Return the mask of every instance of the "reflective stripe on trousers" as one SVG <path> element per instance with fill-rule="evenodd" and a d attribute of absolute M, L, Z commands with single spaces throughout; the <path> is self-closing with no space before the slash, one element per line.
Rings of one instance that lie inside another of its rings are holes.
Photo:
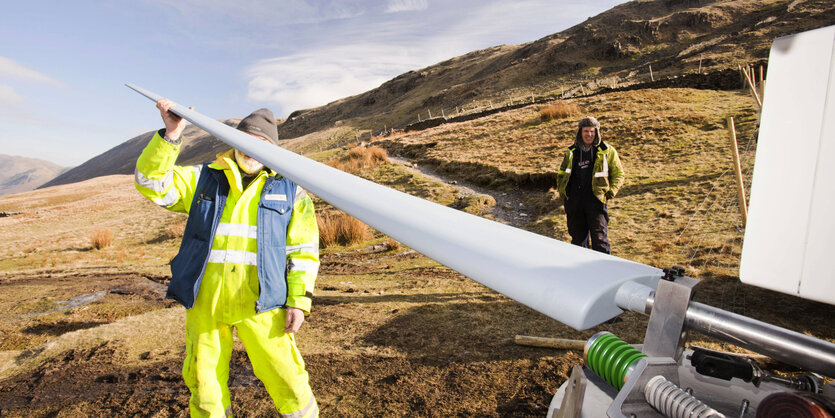
<path fill-rule="evenodd" d="M 319 414 L 318 405 L 314 397 L 311 392 L 310 400 L 306 406 L 301 410 L 297 412 L 285 413 L 280 413 L 279 416 L 283 418 L 299 418 L 318 417 Z"/>

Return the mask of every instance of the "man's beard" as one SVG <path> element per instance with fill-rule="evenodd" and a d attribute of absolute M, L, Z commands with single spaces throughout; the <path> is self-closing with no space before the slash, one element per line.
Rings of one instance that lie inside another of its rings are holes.
<path fill-rule="evenodd" d="M 235 159 L 240 169 L 248 175 L 252 175 L 260 171 L 264 168 L 264 165 L 236 149 L 234 151 Z"/>

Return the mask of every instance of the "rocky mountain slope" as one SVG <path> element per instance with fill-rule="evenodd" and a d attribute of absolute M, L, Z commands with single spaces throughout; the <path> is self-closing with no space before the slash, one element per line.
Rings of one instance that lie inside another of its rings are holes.
<path fill-rule="evenodd" d="M 0 174 L 0 196 L 5 195 L 18 193 L 34 189 L 52 179 L 68 169 L 51 162 L 43 160 L 18 156 L 4 155 L 0 154 L 0 167 L 4 167 Z"/>
<path fill-rule="evenodd" d="M 780 36 L 835 24 L 835 4 L 830 0 L 635 0 L 615 7 L 564 31 L 521 45 L 503 45 L 473 52 L 421 69 L 402 74 L 372 90 L 315 108 L 295 111 L 278 128 L 285 147 L 298 152 L 321 151 L 388 128 L 405 126 L 422 118 L 455 115 L 473 108 L 491 108 L 511 100 L 585 96 L 612 87 L 690 87 L 722 90 L 742 88 L 742 82 L 728 83 L 727 73 L 741 64 L 766 61 L 772 40 Z M 71 183 L 103 175 L 132 173 L 135 160 L 153 133 L 147 133 L 133 138 L 42 186 Z M 192 164 L 212 159 L 225 146 L 198 129 L 189 128 L 179 163 Z M 697 72 L 711 73 L 703 78 L 683 77 Z M 666 82 L 677 76 L 675 85 Z"/>
<path fill-rule="evenodd" d="M 531 99 L 531 95 L 560 95 L 573 88 L 586 85 L 576 93 L 584 95 L 604 86 L 629 84 L 690 73 L 716 71 L 767 59 L 770 46 L 775 37 L 835 24 L 835 3 L 823 0 L 637 0 L 620 5 L 566 30 L 523 45 L 504 45 L 477 51 L 422 69 L 405 73 L 383 84 L 378 88 L 316 108 L 294 112 L 279 129 L 281 138 L 297 137 L 334 124 L 350 124 L 362 130 L 381 130 L 385 127 L 400 127 L 417 120 L 417 114 L 449 115 L 465 106 L 502 102 L 514 97 Z"/>

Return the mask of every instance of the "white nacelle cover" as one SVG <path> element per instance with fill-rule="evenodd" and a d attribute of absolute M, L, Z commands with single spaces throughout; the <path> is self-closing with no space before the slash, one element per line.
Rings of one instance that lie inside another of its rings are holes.
<path fill-rule="evenodd" d="M 835 259 L 832 243 L 835 233 L 835 142 L 835 39 L 835 25 L 777 39 L 771 48 L 751 192 L 750 204 L 740 267 L 740 279 L 746 283 L 817 301 L 835 304 L 835 271 L 829 263 Z"/>

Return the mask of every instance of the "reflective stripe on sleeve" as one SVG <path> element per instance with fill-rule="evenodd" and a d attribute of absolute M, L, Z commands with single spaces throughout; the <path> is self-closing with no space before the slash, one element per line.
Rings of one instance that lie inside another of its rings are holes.
<path fill-rule="evenodd" d="M 199 180 L 199 178 L 202 172 L 203 166 L 202 164 L 198 165 L 189 166 L 191 170 L 194 171 L 195 181 L 196 185 Z"/>
<path fill-rule="evenodd" d="M 315 261 L 310 260 L 298 259 L 288 259 L 289 271 L 301 271 L 309 273 L 316 274 L 318 270 L 320 263 Z"/>
<path fill-rule="evenodd" d="M 180 196 L 179 192 L 176 187 L 171 187 L 167 194 L 161 199 L 157 199 L 152 202 L 162 207 L 168 207 L 176 203 L 180 200 Z"/>
<path fill-rule="evenodd" d="M 219 223 L 216 231 L 216 235 L 232 236 L 250 238 L 257 239 L 257 226 L 239 224 L 223 223 Z"/>
<path fill-rule="evenodd" d="M 173 171 L 169 171 L 162 180 L 158 180 L 150 179 L 146 177 L 137 169 L 135 171 L 135 180 L 137 184 L 141 186 L 159 193 L 164 192 L 173 182 Z"/>
<path fill-rule="evenodd" d="M 297 201 L 302 198 L 306 196 L 307 196 L 307 192 L 302 188 L 298 186 L 297 186 L 294 199 Z"/>
<path fill-rule="evenodd" d="M 257 266 L 257 254 L 253 252 L 226 250 L 212 250 L 209 255 L 208 260 L 209 263 L 229 263 L 249 265 Z"/>
<path fill-rule="evenodd" d="M 607 158 L 605 152 L 603 155 L 603 171 L 594 174 L 594 177 L 608 177 L 609 173 Z"/>
<path fill-rule="evenodd" d="M 304 251 L 315 254 L 319 255 L 319 246 L 315 243 L 304 243 L 299 245 L 287 246 L 286 249 L 287 254 L 293 253 L 299 251 Z"/>

